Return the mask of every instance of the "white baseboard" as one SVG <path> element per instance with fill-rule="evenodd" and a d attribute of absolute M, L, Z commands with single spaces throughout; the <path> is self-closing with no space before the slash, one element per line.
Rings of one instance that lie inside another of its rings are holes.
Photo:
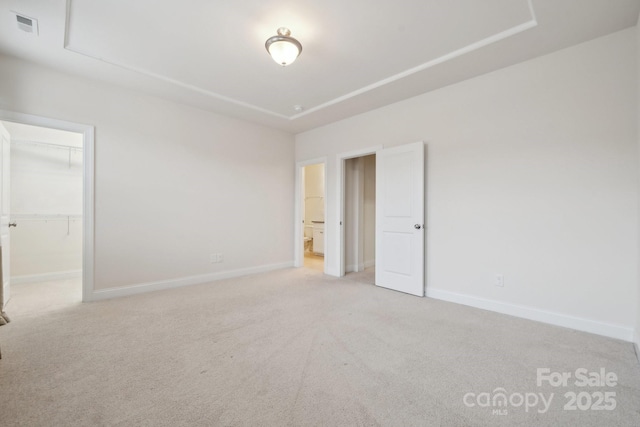
<path fill-rule="evenodd" d="M 364 269 L 364 265 L 350 264 L 345 266 L 345 273 L 349 273 L 362 271 Z"/>
<path fill-rule="evenodd" d="M 519 305 L 462 294 L 436 289 L 431 289 L 427 288 L 426 296 L 432 298 L 456 303 L 514 316 L 527 319 L 601 335 L 626 341 L 632 342 L 634 338 L 634 333 L 633 329 L 622 325 L 606 323 L 578 317 L 538 309 L 526 306 Z"/>
<path fill-rule="evenodd" d="M 373 261 L 367 261 L 362 264 L 357 265 L 355 264 L 350 264 L 345 266 L 345 273 L 347 273 L 359 271 L 364 271 L 364 269 L 374 266 L 375 266 L 375 260 Z"/>
<path fill-rule="evenodd" d="M 225 271 L 221 272 L 186 277 L 139 284 L 130 286 L 93 291 L 87 301 L 95 301 L 133 295 L 149 292 L 174 288 L 198 284 L 202 284 L 221 280 L 281 269 L 293 267 L 293 261 L 283 263 L 267 265 L 242 269 Z"/>
<path fill-rule="evenodd" d="M 75 278 L 82 276 L 82 270 L 74 270 L 70 271 L 66 271 L 49 273 L 38 274 L 34 275 L 12 276 L 10 280 L 11 285 L 17 285 L 22 284 L 43 282 L 59 280 L 63 280 Z"/>

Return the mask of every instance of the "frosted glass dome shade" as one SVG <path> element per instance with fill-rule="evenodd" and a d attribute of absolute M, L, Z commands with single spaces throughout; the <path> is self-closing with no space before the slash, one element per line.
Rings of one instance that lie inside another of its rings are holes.
<path fill-rule="evenodd" d="M 266 41 L 265 46 L 267 50 L 275 62 L 282 66 L 286 66 L 294 62 L 302 50 L 301 44 L 295 39 L 289 36 L 290 32 L 287 28 L 280 28 L 278 31 L 278 35 L 270 38 Z"/>

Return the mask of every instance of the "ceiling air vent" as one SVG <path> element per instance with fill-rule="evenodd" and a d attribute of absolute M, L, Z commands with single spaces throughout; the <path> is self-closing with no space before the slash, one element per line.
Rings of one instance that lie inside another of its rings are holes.
<path fill-rule="evenodd" d="M 23 31 L 28 33 L 32 33 L 38 36 L 38 22 L 36 19 L 25 16 L 15 12 L 13 12 L 15 15 L 18 28 Z"/>

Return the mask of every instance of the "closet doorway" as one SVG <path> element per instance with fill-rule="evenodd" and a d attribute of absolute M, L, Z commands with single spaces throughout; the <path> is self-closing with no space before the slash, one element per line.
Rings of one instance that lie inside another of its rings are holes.
<path fill-rule="evenodd" d="M 83 283 L 84 206 L 85 134 L 81 133 L 9 121 L 1 121 L 9 136 L 8 159 L 4 159 L 2 172 L 5 181 L 9 182 L 9 194 L 3 198 L 5 206 L 8 206 L 10 232 L 2 252 L 8 255 L 3 265 L 10 287 L 7 307 L 8 311 L 23 314 L 52 310 L 79 303 L 85 298 Z"/>
<path fill-rule="evenodd" d="M 357 280 L 371 284 L 375 284 L 376 205 L 376 154 L 371 154 L 362 156 L 348 158 L 343 161 L 344 182 L 343 217 L 343 259 L 344 273 Z"/>
<path fill-rule="evenodd" d="M 384 148 L 381 146 L 370 147 L 338 154 L 337 185 L 338 193 L 337 197 L 340 222 L 337 246 L 337 264 L 339 277 L 351 274 L 354 279 L 371 284 L 375 284 L 376 242 L 376 204 L 377 160 L 376 153 Z"/>

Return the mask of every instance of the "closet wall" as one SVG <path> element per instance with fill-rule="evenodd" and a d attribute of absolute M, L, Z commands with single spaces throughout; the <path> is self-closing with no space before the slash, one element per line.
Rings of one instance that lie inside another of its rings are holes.
<path fill-rule="evenodd" d="M 74 133 L 4 122 L 11 135 L 11 221 L 18 225 L 11 229 L 10 251 L 11 255 L 11 276 L 13 283 L 48 280 L 80 274 L 82 266 L 82 206 L 83 164 L 82 135 Z"/>
<path fill-rule="evenodd" d="M 375 193 L 376 159 L 375 154 L 346 160 L 345 165 L 345 272 L 361 271 L 375 265 Z"/>
<path fill-rule="evenodd" d="M 363 235 L 364 251 L 364 268 L 375 266 L 375 239 L 376 199 L 376 155 L 371 155 L 363 157 L 364 176 L 363 201 L 364 237 Z"/>

